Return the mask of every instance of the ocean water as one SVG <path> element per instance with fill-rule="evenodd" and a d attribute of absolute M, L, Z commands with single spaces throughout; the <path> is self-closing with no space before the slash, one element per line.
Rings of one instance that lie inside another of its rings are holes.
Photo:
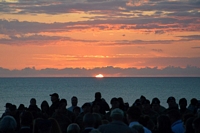
<path fill-rule="evenodd" d="M 94 100 L 94 96 L 95 92 L 101 92 L 103 98 L 110 104 L 111 97 L 123 97 L 124 101 L 129 103 L 129 105 L 132 105 L 134 101 L 142 95 L 151 101 L 153 97 L 157 97 L 161 100 L 161 105 L 167 107 L 166 99 L 170 96 L 175 96 L 177 103 L 180 98 L 185 97 L 188 101 L 188 105 L 191 98 L 195 98 L 200 99 L 200 78 L 198 77 L 181 78 L 175 77 L 171 78 L 167 77 L 163 78 L 154 78 L 150 77 L 146 78 L 121 78 L 0 78 L 0 114 L 2 114 L 5 109 L 5 103 L 8 102 L 15 104 L 17 107 L 21 104 L 23 104 L 27 107 L 31 98 L 36 98 L 38 107 L 43 100 L 47 100 L 50 105 L 51 103 L 49 94 L 51 94 L 55 92 L 59 94 L 60 98 L 65 98 L 68 102 L 68 107 L 71 105 L 70 100 L 72 96 L 77 96 L 79 101 L 78 102 L 79 107 L 86 102 L 91 102 Z"/>

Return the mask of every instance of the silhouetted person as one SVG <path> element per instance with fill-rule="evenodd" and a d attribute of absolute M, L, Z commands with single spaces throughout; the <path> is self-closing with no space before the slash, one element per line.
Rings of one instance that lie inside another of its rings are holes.
<path fill-rule="evenodd" d="M 127 119 L 129 124 L 129 128 L 130 126 L 131 128 L 135 125 L 141 125 L 139 122 L 140 116 L 141 118 L 142 113 L 139 107 L 135 106 L 131 106 L 127 111 Z M 145 133 L 151 133 L 151 131 L 145 127 L 143 126 Z"/>
<path fill-rule="evenodd" d="M 97 103 L 96 105 L 93 105 L 91 110 L 91 114 L 92 113 L 100 114 L 99 115 L 103 120 L 104 116 L 104 115 L 100 113 L 100 107 Z"/>
<path fill-rule="evenodd" d="M 143 101 L 142 106 L 142 112 L 144 115 L 148 115 L 151 120 L 155 123 L 156 123 L 156 118 L 157 120 L 158 113 L 152 110 L 150 103 L 151 102 L 147 99 Z"/>
<path fill-rule="evenodd" d="M 97 113 L 92 113 L 95 118 L 94 128 L 97 129 L 101 124 L 102 126 L 102 121 L 103 119 L 101 115 Z"/>
<path fill-rule="evenodd" d="M 178 108 L 178 104 L 176 103 L 176 99 L 172 96 L 171 96 L 167 99 L 168 107 L 163 113 L 165 114 L 169 113 L 167 112 L 174 109 L 180 110 Z"/>
<path fill-rule="evenodd" d="M 181 120 L 181 116 L 179 110 L 175 109 L 171 109 L 173 110 L 168 111 L 168 115 L 170 119 L 172 131 L 175 133 L 184 133 L 185 131 L 183 121 Z"/>
<path fill-rule="evenodd" d="M 83 118 L 85 114 L 90 113 L 91 113 L 91 104 L 89 103 L 84 103 L 82 106 L 82 108 L 83 112 L 82 112 L 77 116 L 75 121 L 79 126 L 81 129 L 82 131 L 84 127 L 83 124 Z"/>
<path fill-rule="evenodd" d="M 123 122 L 124 116 L 124 111 L 118 108 L 116 108 L 112 110 L 110 116 L 112 120 L 112 122 L 110 123 L 99 126 L 99 128 L 98 128 L 100 132 L 105 133 L 138 133 L 133 129 L 131 128 Z"/>
<path fill-rule="evenodd" d="M 73 112 L 77 118 L 80 114 L 82 109 L 79 107 L 74 107 L 73 110 Z"/>
<path fill-rule="evenodd" d="M 74 123 L 70 124 L 67 128 L 67 133 L 80 133 L 80 128 L 78 124 Z"/>
<path fill-rule="evenodd" d="M 110 111 L 105 114 L 105 118 L 109 121 L 111 122 L 112 120 L 110 116 L 112 110 L 116 109 L 117 107 L 118 109 L 120 104 L 118 98 L 114 97 L 110 100 L 111 107 Z"/>
<path fill-rule="evenodd" d="M 122 97 L 119 97 L 118 100 L 119 104 L 119 108 L 124 111 L 126 111 L 126 109 L 124 101 Z"/>
<path fill-rule="evenodd" d="M 35 98 L 31 98 L 29 108 L 28 106 L 28 111 L 30 111 L 33 115 L 34 118 L 37 118 L 39 113 L 42 111 L 38 108 L 38 107 L 36 103 L 36 99 Z"/>
<path fill-rule="evenodd" d="M 141 109 L 139 110 L 142 110 L 142 104 L 140 100 L 141 99 L 136 99 L 133 104 L 132 106 L 135 106 Z"/>
<path fill-rule="evenodd" d="M 161 114 L 166 110 L 166 108 L 160 105 L 160 100 L 156 97 L 152 99 L 151 106 L 152 110 L 156 112 L 160 115 Z"/>
<path fill-rule="evenodd" d="M 150 117 L 151 116 L 146 115 L 142 115 L 139 120 L 139 123 L 143 125 L 145 127 L 152 131 L 155 127 L 155 123 L 153 121 Z"/>
<path fill-rule="evenodd" d="M 187 119 L 185 123 L 185 133 L 195 133 L 193 126 L 193 122 L 195 118 L 196 117 L 191 117 Z"/>
<path fill-rule="evenodd" d="M 95 124 L 94 126 L 95 122 L 95 118 L 93 114 L 92 113 L 88 113 L 84 115 L 83 120 L 84 130 L 80 133 L 88 133 L 92 130 L 96 128 L 94 128 Z"/>
<path fill-rule="evenodd" d="M 66 109 L 67 104 L 67 100 L 65 99 L 61 99 L 60 102 L 58 109 L 56 111 L 52 116 L 52 118 L 56 119 L 59 124 L 62 131 L 64 133 L 67 131 L 67 126 L 72 123 L 75 119 L 75 115 L 73 114 L 74 113 Z"/>
<path fill-rule="evenodd" d="M 25 104 L 20 104 L 17 110 L 18 110 L 19 114 L 20 114 L 28 109 L 23 105 Z"/>
<path fill-rule="evenodd" d="M 188 107 L 188 109 L 192 111 L 192 113 L 196 114 L 197 110 L 198 106 L 197 108 L 198 102 L 199 101 L 195 98 L 192 98 L 190 101 L 190 103 Z"/>
<path fill-rule="evenodd" d="M 72 110 L 76 107 L 80 107 L 76 105 L 78 104 L 78 98 L 75 96 L 74 95 L 71 99 L 71 106 L 68 108 L 67 109 L 72 112 L 74 111 Z M 81 110 L 81 112 L 82 112 L 82 111 Z"/>
<path fill-rule="evenodd" d="M 108 103 L 105 101 L 106 100 L 101 97 L 101 93 L 100 92 L 96 92 L 95 95 L 95 99 L 92 103 L 92 106 L 97 104 L 98 105 L 100 106 L 100 113 L 104 115 L 105 115 L 106 111 L 110 111 L 108 110 L 110 109 Z"/>
<path fill-rule="evenodd" d="M 58 120 L 56 120 L 53 118 L 48 118 L 49 121 L 51 121 L 51 133 L 62 133 L 62 131 L 57 121 Z"/>
<path fill-rule="evenodd" d="M 138 132 L 136 133 L 144 133 L 144 129 L 142 125 L 134 125 L 132 128 Z"/>
<path fill-rule="evenodd" d="M 46 118 L 46 119 L 50 117 L 50 107 L 47 101 L 45 100 L 43 101 L 42 102 L 40 108 L 41 106 L 41 114 L 42 116 L 40 117 L 45 118 Z"/>
<path fill-rule="evenodd" d="M 5 111 L 2 115 L 0 119 L 0 120 L 5 116 L 10 114 L 10 110 L 9 107 L 13 104 L 9 103 L 5 103 L 7 104 L 3 107 L 5 107 Z"/>
<path fill-rule="evenodd" d="M 146 99 L 146 97 L 142 95 L 140 97 L 140 103 L 143 104 L 143 103 Z"/>
<path fill-rule="evenodd" d="M 193 122 L 193 126 L 195 133 L 200 133 L 200 117 L 196 117 L 198 118 L 195 118 Z"/>
<path fill-rule="evenodd" d="M 35 120 L 34 118 L 33 125 L 33 133 L 51 133 L 52 124 L 50 120 L 47 119 L 37 118 Z"/>
<path fill-rule="evenodd" d="M 58 109 L 60 103 L 59 100 L 60 102 L 59 95 L 56 93 L 52 93 L 54 94 L 50 94 L 52 103 L 50 107 L 50 116 L 52 116 L 52 115 L 56 110 L 57 109 Z"/>
<path fill-rule="evenodd" d="M 166 115 L 160 115 L 159 117 L 158 115 L 157 122 L 157 126 L 155 130 L 154 129 L 153 133 L 173 133 L 173 132 L 171 128 L 171 122 L 168 116 Z"/>
<path fill-rule="evenodd" d="M 5 116 L 1 119 L 0 124 L 0 132 L 3 133 L 15 133 L 17 127 L 17 123 L 14 117 L 13 117 L 9 115 Z"/>
<path fill-rule="evenodd" d="M 25 111 L 21 113 L 20 116 L 20 129 L 18 133 L 32 133 L 32 126 L 34 117 L 33 117 L 32 113 L 28 111 Z"/>
<path fill-rule="evenodd" d="M 12 104 L 14 105 L 9 106 L 10 113 L 8 114 L 11 116 L 13 116 L 17 123 L 17 126 L 16 131 L 18 131 L 20 127 L 20 122 L 19 115 L 20 115 L 17 109 L 16 105 Z"/>
<path fill-rule="evenodd" d="M 181 98 L 179 101 L 179 105 L 180 109 L 179 109 L 181 116 L 182 119 L 184 115 L 184 114 L 191 113 L 193 112 L 188 109 L 187 108 L 187 100 L 185 98 Z"/>

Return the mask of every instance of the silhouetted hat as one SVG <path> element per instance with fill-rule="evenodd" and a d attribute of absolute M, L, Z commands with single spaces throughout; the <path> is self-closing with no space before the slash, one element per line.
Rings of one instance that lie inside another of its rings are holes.
<path fill-rule="evenodd" d="M 160 104 L 160 100 L 156 97 L 152 99 L 152 103 L 150 104 Z"/>
<path fill-rule="evenodd" d="M 54 96 L 58 98 L 59 98 L 59 95 L 56 93 L 52 93 L 54 94 L 50 94 L 50 96 Z"/>
<path fill-rule="evenodd" d="M 175 102 L 176 102 L 175 98 L 172 96 L 171 96 L 167 99 L 167 103 L 172 100 Z"/>
<path fill-rule="evenodd" d="M 11 103 L 6 103 L 4 107 L 8 108 L 8 107 L 12 105 Z"/>

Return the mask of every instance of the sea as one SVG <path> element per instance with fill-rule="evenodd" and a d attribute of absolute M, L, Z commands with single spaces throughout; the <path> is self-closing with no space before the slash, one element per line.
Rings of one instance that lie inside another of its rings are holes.
<path fill-rule="evenodd" d="M 142 95 L 151 101 L 155 97 L 159 98 L 163 106 L 167 107 L 167 98 L 170 96 L 174 96 L 176 99 L 177 104 L 180 98 L 186 98 L 189 105 L 191 98 L 196 98 L 200 100 L 200 77 L 111 77 L 113 78 L 106 77 L 102 78 L 88 77 L 79 78 L 77 77 L 73 78 L 63 77 L 41 77 L 35 78 L 0 78 L 0 115 L 4 112 L 6 103 L 9 102 L 16 105 L 17 107 L 21 104 L 23 104 L 28 108 L 31 98 L 36 98 L 38 107 L 40 107 L 41 101 L 46 100 L 51 105 L 50 94 L 55 93 L 59 94 L 60 99 L 65 98 L 68 103 L 67 107 L 71 106 L 71 96 L 78 96 L 78 105 L 81 106 L 86 102 L 92 102 L 94 99 L 95 92 L 101 92 L 103 98 L 110 104 L 111 98 L 116 97 L 122 97 L 124 101 L 132 105 L 136 99 L 138 99 Z"/>

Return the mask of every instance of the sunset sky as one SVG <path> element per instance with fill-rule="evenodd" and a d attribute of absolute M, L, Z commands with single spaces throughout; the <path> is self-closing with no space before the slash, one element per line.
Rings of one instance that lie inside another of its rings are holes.
<path fill-rule="evenodd" d="M 26 68 L 34 69 L 38 71 L 42 69 L 63 69 L 67 68 L 90 69 L 110 67 L 123 69 L 134 68 L 138 69 L 149 68 L 154 68 L 161 70 L 170 66 L 172 67 L 185 68 L 189 66 L 200 68 L 200 0 L 0 0 L 0 67 L 3 71 L 9 70 L 11 71 L 16 70 L 20 71 Z M 115 73 L 115 76 L 123 76 L 123 74 L 119 74 Z M 96 74 L 103 73 L 99 70 Z M 89 75 L 85 74 L 87 76 L 91 76 L 91 72 Z"/>

